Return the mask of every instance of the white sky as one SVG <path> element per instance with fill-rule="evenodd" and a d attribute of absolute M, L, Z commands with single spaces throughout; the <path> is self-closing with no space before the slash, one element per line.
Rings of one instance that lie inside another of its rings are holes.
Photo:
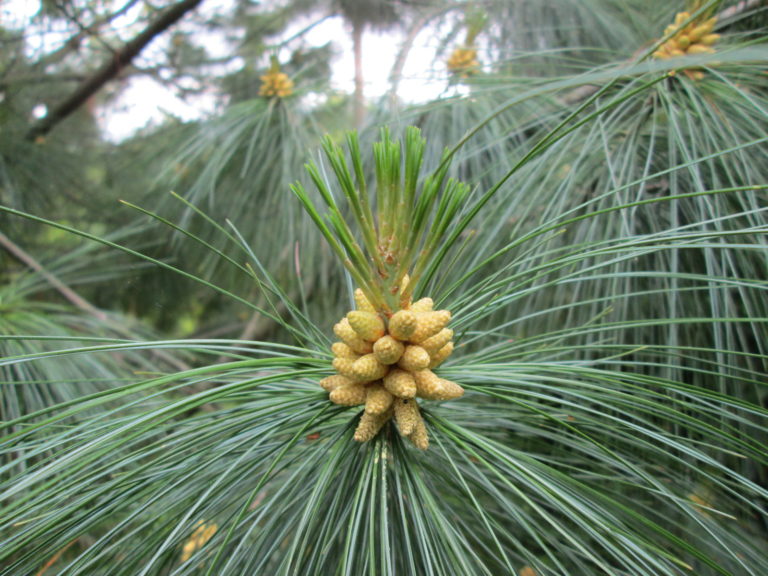
<path fill-rule="evenodd" d="M 160 120 L 168 113 L 185 120 L 190 120 L 211 112 L 216 105 L 214 98 L 200 99 L 193 105 L 183 102 L 159 84 L 147 78 L 137 78 L 126 88 L 114 107 L 103 111 L 101 122 L 106 132 L 114 139 L 119 140 L 130 135 L 138 129 Z M 363 40 L 364 91 L 367 98 L 375 99 L 386 94 L 390 87 L 389 78 L 400 42 L 399 35 L 371 32 L 365 32 Z M 327 20 L 311 30 L 305 37 L 310 44 L 320 46 L 332 39 L 337 55 L 333 61 L 331 84 L 332 88 L 351 93 L 354 89 L 354 61 L 351 38 L 340 18 Z M 409 102 L 423 102 L 437 97 L 445 88 L 445 81 L 437 82 L 426 77 L 426 71 L 433 67 L 434 49 L 424 43 L 414 45 L 409 55 L 398 91 L 400 97 Z"/>
<path fill-rule="evenodd" d="M 185 102 L 177 97 L 160 83 L 145 77 L 138 77 L 130 80 L 114 103 L 99 110 L 98 119 L 107 136 L 116 141 L 126 138 L 141 129 L 161 122 L 168 114 L 184 120 L 191 120 L 213 112 L 218 103 L 213 96 L 197 98 L 195 102 Z M 420 102 L 435 98 L 445 89 L 446 79 L 427 78 L 427 71 L 440 66 L 434 66 L 435 41 L 433 32 L 426 31 L 418 36 L 408 57 L 398 92 L 400 98 L 410 102 Z M 402 40 L 402 33 L 379 33 L 366 31 L 363 40 L 363 59 L 366 97 L 373 99 L 383 96 L 390 89 L 389 76 Z M 341 18 L 333 18 L 325 21 L 308 32 L 304 37 L 309 44 L 319 46 L 332 41 L 336 55 L 332 68 L 332 88 L 352 93 L 354 86 L 354 62 L 350 35 Z M 40 0 L 0 0 L 0 16 L 6 24 L 12 26 L 14 22 L 23 22 L 39 10 Z M 227 10 L 230 4 L 229 0 L 206 0 L 199 8 L 205 15 Z M 152 64 L 152 53 L 163 50 L 162 41 L 147 47 L 137 60 L 139 64 Z M 116 30 L 129 29 L 139 14 L 131 11 L 113 24 Z M 215 55 L 227 49 L 222 38 L 206 38 L 206 48 Z M 59 42 L 65 38 L 41 37 L 31 39 L 37 50 L 51 49 L 42 42 Z M 306 24 L 300 24 L 285 33 L 288 38 Z"/>
<path fill-rule="evenodd" d="M 150 79 L 142 78 L 132 82 L 112 109 L 105 110 L 101 120 L 105 130 L 113 138 L 118 140 L 129 136 L 138 129 L 162 119 L 164 115 L 171 114 L 185 120 L 191 120 L 211 112 L 216 105 L 214 98 L 201 99 L 193 105 L 176 98 L 173 93 Z M 364 91 L 367 98 L 375 99 L 385 95 L 390 89 L 389 78 L 401 40 L 400 34 L 365 32 L 363 40 L 363 63 L 365 84 Z M 398 91 L 399 97 L 410 102 L 423 102 L 437 97 L 445 88 L 445 80 L 436 82 L 425 75 L 432 68 L 435 48 L 429 46 L 429 34 L 425 33 L 418 38 L 409 54 Z M 350 35 L 341 18 L 333 18 L 325 21 L 308 32 L 304 38 L 310 45 L 320 46 L 332 40 L 336 55 L 333 62 L 331 84 L 333 88 L 350 93 L 354 91 L 354 60 Z M 214 50 L 216 46 L 207 45 Z"/>

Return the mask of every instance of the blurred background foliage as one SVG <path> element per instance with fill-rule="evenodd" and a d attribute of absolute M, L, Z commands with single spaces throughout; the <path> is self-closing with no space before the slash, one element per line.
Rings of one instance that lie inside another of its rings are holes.
<path fill-rule="evenodd" d="M 555 0 L 254 0 L 151 2 L 143 0 L 48 0 L 4 3 L 0 17 L 0 418 L 9 441 L 0 449 L 3 483 L 1 574 L 204 574 L 321 574 L 751 574 L 768 574 L 764 549 L 768 528 L 767 339 L 768 5 L 765 1 Z M 423 459 L 404 446 L 396 434 L 383 434 L 364 449 L 352 444 L 349 412 L 328 403 L 314 382 L 327 372 L 330 328 L 350 306 L 351 281 L 289 189 L 290 183 L 310 182 L 303 165 L 314 158 L 327 176 L 318 149 L 324 133 L 341 142 L 346 130 L 359 129 L 366 179 L 374 181 L 369 149 L 384 125 L 398 136 L 408 124 L 420 127 L 427 140 L 424 166 L 437 168 L 447 148 L 453 156 L 450 172 L 473 190 L 437 271 L 418 288 L 454 313 L 458 350 L 443 372 L 467 388 L 468 398 L 424 411 L 436 442 Z M 715 15 L 716 52 L 673 61 L 651 58 L 676 14 L 686 9 L 696 22 Z M 366 39 L 389 34 L 394 61 L 386 94 L 371 94 Z M 166 112 L 124 134 L 115 129 L 114 118 L 128 100 L 174 96 Z M 342 44 L 326 26 L 341 21 L 352 56 L 349 89 L 335 81 Z M 288 94 L 267 97 L 261 91 L 271 66 L 293 82 Z M 417 56 L 419 78 L 434 97 L 404 90 Z M 472 51 L 473 66 L 452 71 L 447 63 L 456 50 Z M 220 522 L 190 545 L 202 521 Z M 34 495 L 48 489 L 56 514 Z M 104 459 L 89 477 L 85 472 L 100 454 Z M 372 509 L 388 520 L 363 520 Z"/>

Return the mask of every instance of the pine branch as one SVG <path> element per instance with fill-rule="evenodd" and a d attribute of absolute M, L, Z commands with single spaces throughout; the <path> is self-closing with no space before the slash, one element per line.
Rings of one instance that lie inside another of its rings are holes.
<path fill-rule="evenodd" d="M 719 21 L 724 21 L 741 15 L 746 12 L 768 4 L 768 0 L 743 0 L 738 3 L 730 7 L 723 10 L 716 15 Z M 599 86 L 588 84 L 577 88 L 563 96 L 560 100 L 566 105 L 574 105 L 592 96 L 599 90 Z M 634 53 L 630 60 L 633 61 L 642 51 Z"/>
<path fill-rule="evenodd" d="M 129 0 L 126 4 L 109 14 L 89 24 L 84 25 L 75 19 L 74 23 L 78 27 L 78 31 L 65 41 L 60 48 L 43 56 L 30 65 L 30 69 L 40 72 L 48 67 L 59 63 L 72 53 L 79 50 L 84 40 L 89 37 L 97 37 L 100 29 L 128 11 L 137 4 L 138 0 Z M 0 87 L 4 89 L 11 85 L 22 81 L 27 83 L 32 82 L 28 74 L 19 79 L 10 74 L 19 58 L 14 57 L 12 61 L 5 66 L 2 75 L 2 83 Z M 23 33 L 17 37 L 3 40 L 4 47 L 10 42 L 25 43 L 27 34 Z M 71 78 L 61 76 L 56 80 L 82 80 L 82 76 L 78 75 Z M 33 82 L 44 82 L 49 80 L 41 79 Z"/>
<path fill-rule="evenodd" d="M 41 275 L 47 282 L 69 302 L 79 310 L 94 317 L 102 322 L 106 322 L 110 319 L 105 311 L 99 309 L 81 296 L 52 273 L 47 270 L 32 256 L 11 240 L 0 231 L 0 246 L 18 260 Z M 154 350 L 151 354 L 179 370 L 185 370 L 189 367 L 184 361 L 180 360 L 161 350 Z M 125 335 L 130 336 L 128 332 L 124 330 Z"/>
<path fill-rule="evenodd" d="M 37 272 L 58 292 L 68 301 L 77 308 L 103 321 L 107 320 L 107 315 L 102 311 L 98 309 L 79 295 L 52 273 L 48 271 L 33 257 L 12 241 L 4 234 L 0 231 L 0 245 L 7 250 L 10 254 L 33 270 Z"/>
<path fill-rule="evenodd" d="M 105 84 L 117 76 L 120 71 L 128 65 L 154 38 L 163 32 L 200 4 L 202 0 L 183 0 L 161 15 L 142 32 L 116 52 L 113 57 L 85 81 L 68 97 L 51 110 L 49 114 L 33 125 L 27 133 L 26 138 L 31 141 L 50 132 L 55 126 L 75 111 L 92 96 L 98 92 Z"/>

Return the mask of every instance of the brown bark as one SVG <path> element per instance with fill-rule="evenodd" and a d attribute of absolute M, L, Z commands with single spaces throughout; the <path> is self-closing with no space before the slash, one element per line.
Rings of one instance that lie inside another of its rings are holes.
<path fill-rule="evenodd" d="M 115 78 L 121 70 L 130 65 L 132 61 L 154 38 L 163 32 L 200 4 L 203 0 L 182 0 L 163 13 L 143 31 L 120 49 L 96 71 L 77 87 L 74 92 L 53 108 L 47 115 L 32 126 L 26 134 L 26 138 L 31 141 L 50 132 L 55 126 L 75 111 L 102 88 L 107 82 Z"/>
<path fill-rule="evenodd" d="M 723 20 L 728 19 L 738 15 L 751 9 L 756 8 L 764 4 L 768 4 L 765 0 L 742 0 L 742 1 L 724 10 L 718 14 L 718 19 Z"/>

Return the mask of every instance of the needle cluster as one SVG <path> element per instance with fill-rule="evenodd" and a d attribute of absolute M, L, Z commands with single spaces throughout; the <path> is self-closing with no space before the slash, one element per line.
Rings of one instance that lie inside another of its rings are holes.
<path fill-rule="evenodd" d="M 464 391 L 460 385 L 438 377 L 432 371 L 453 352 L 453 331 L 446 327 L 452 316 L 448 310 L 434 310 L 432 298 L 422 298 L 414 302 L 413 295 L 420 277 L 434 275 L 444 254 L 441 243 L 469 191 L 467 185 L 446 177 L 450 158 L 446 155 L 438 169 L 422 178 L 420 174 L 425 146 L 419 130 L 412 127 L 406 130 L 404 153 L 399 142 L 393 140 L 386 129 L 382 130 L 382 139 L 373 148 L 376 182 L 376 196 L 369 197 L 358 141 L 354 132 L 346 137 L 352 170 L 343 151 L 328 137 L 324 143 L 325 155 L 349 204 L 351 226 L 315 164 L 306 166 L 328 209 L 323 218 L 300 183 L 292 188 L 359 286 L 355 294 L 357 309 L 349 312 L 333 329 L 340 341 L 333 344 L 335 374 L 320 382 L 334 403 L 347 406 L 365 405 L 365 411 L 356 430 L 355 439 L 362 442 L 373 438 L 387 421 L 394 418 L 400 432 L 422 450 L 428 447 L 428 435 L 415 398 L 446 400 L 460 397 Z"/>

